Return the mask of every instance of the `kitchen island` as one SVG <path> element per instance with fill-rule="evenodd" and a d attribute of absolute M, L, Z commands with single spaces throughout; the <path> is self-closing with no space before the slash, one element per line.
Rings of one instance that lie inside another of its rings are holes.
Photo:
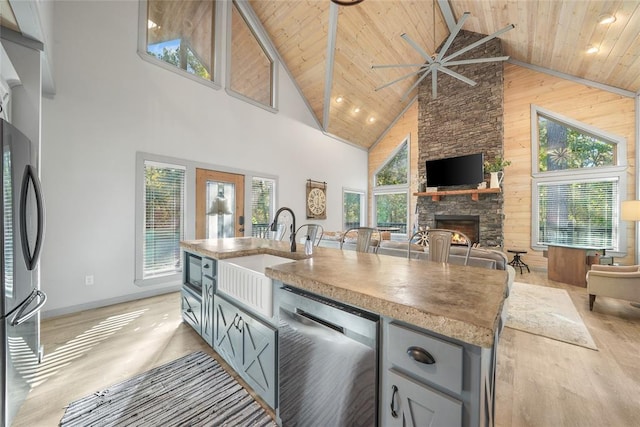
<path fill-rule="evenodd" d="M 491 425 L 494 396 L 495 354 L 503 304 L 507 290 L 507 273 L 503 271 L 428 262 L 403 258 L 318 247 L 310 257 L 301 252 L 289 253 L 289 243 L 253 238 L 236 238 L 216 240 L 182 242 L 183 249 L 216 261 L 237 257 L 262 254 L 276 255 L 297 261 L 270 266 L 265 269 L 265 275 L 273 280 L 275 289 L 285 285 L 381 316 L 381 327 L 379 345 L 379 425 L 389 425 L 411 415 L 418 424 L 423 417 L 443 416 L 439 420 L 450 420 L 459 425 Z M 278 301 L 274 298 L 273 319 L 248 312 L 269 329 L 273 340 L 271 344 L 276 356 Z M 405 349 L 429 347 L 437 362 L 424 364 L 406 357 Z M 222 342 L 229 330 L 229 316 L 213 315 L 214 348 L 216 331 L 220 331 Z M 244 309 L 243 305 L 221 295 L 222 307 L 228 310 L 229 306 Z M 275 396 L 268 400 L 277 409 Z M 426 409 L 416 413 L 416 405 Z M 216 319 L 226 324 L 216 326 Z M 277 366 L 273 377 L 277 378 Z"/>

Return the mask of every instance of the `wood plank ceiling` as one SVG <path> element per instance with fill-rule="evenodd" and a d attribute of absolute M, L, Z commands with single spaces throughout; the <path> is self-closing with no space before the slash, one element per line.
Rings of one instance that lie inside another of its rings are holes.
<path fill-rule="evenodd" d="M 378 91 L 374 89 L 415 70 L 404 68 L 371 69 L 372 64 L 424 63 L 424 59 L 399 36 L 405 32 L 430 55 L 447 39 L 449 30 L 438 0 L 366 0 L 357 5 L 341 7 L 333 5 L 329 0 L 248 0 L 325 132 L 367 149 L 376 142 L 415 96 L 416 90 L 404 100 L 400 98 L 418 78 L 412 77 Z M 500 36 L 505 54 L 515 60 L 633 92 L 640 92 L 640 0 L 449 0 L 448 4 L 456 22 L 465 11 L 471 14 L 462 29 L 483 34 L 491 34 L 512 23 L 517 27 Z M 598 18 L 604 14 L 614 15 L 617 21 L 607 25 L 598 24 Z M 600 48 L 597 53 L 589 55 L 585 51 L 589 45 Z M 335 101 L 340 97 L 344 100 L 340 103 Z"/>

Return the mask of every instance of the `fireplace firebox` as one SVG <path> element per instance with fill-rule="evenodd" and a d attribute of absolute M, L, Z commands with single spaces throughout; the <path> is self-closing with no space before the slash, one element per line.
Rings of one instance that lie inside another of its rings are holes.
<path fill-rule="evenodd" d="M 438 228 L 456 230 L 468 236 L 472 244 L 480 243 L 480 231 L 479 222 L 480 224 L 479 216 L 475 215 L 435 215 L 435 227 Z M 467 244 L 461 241 L 460 244 Z"/>

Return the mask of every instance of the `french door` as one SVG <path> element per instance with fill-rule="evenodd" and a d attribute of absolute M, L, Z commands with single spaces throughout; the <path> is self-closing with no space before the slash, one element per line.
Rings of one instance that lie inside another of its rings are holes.
<path fill-rule="evenodd" d="M 228 173 L 198 168 L 196 172 L 196 239 L 211 239 L 227 237 L 244 237 L 244 175 Z"/>

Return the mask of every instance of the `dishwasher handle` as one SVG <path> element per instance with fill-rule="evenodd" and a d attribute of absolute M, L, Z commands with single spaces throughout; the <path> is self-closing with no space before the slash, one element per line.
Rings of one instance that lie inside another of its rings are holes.
<path fill-rule="evenodd" d="M 338 332 L 342 334 L 345 332 L 343 327 L 334 324 L 326 320 L 298 308 L 296 310 L 297 314 L 308 319 Z"/>

